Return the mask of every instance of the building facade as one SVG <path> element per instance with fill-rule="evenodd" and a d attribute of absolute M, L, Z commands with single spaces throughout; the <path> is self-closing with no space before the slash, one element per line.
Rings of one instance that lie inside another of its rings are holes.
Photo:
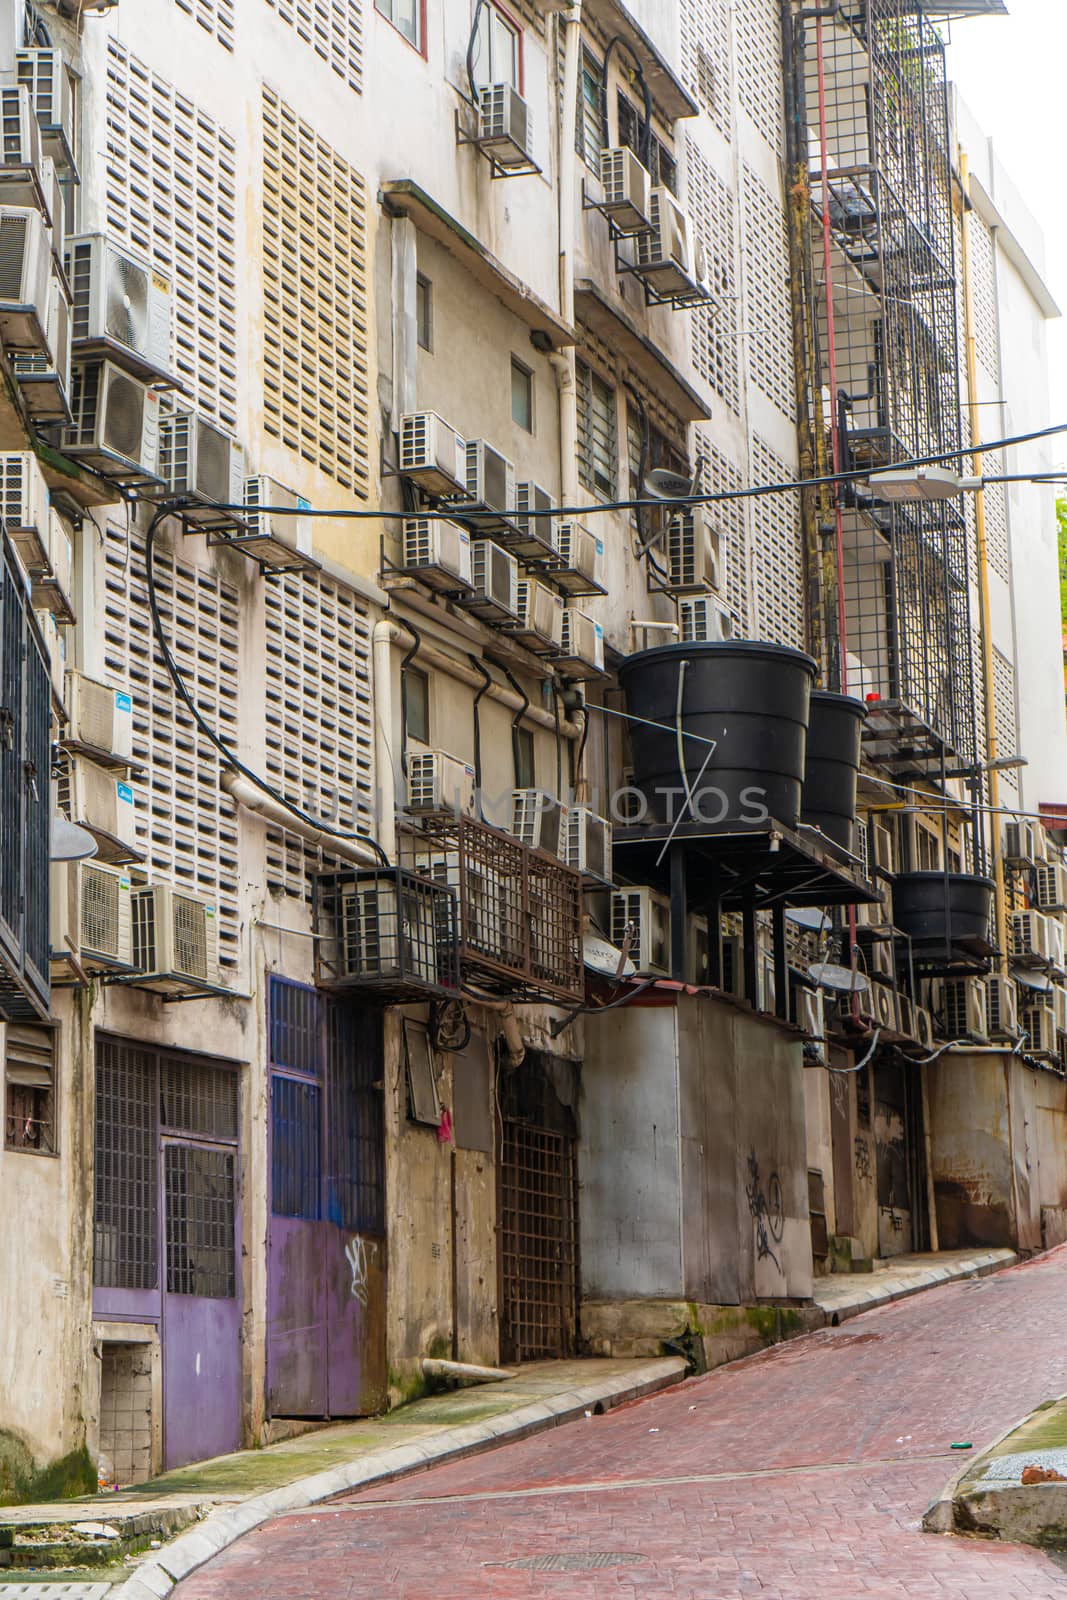
<path fill-rule="evenodd" d="M 4 778 L 37 842 L 3 864 L 26 927 L 4 912 L 2 1196 L 21 1224 L 0 1245 L 5 1322 L 0 1487 L 29 1496 L 42 1471 L 124 1482 L 279 1435 L 291 1420 L 367 1415 L 421 1391 L 426 1356 L 491 1364 L 685 1341 L 697 1360 L 722 1359 L 765 1325 L 751 1307 L 804 1312 L 816 1271 L 971 1237 L 1039 1246 L 1067 1203 L 1062 1157 L 1062 860 L 1037 814 L 1063 792 L 1067 752 L 1051 604 L 1055 517 L 1043 488 L 996 484 L 973 497 L 901 505 L 868 476 L 900 463 L 1042 426 L 1046 291 L 1033 227 L 944 78 L 942 42 L 925 8 L 864 0 L 816 22 L 790 3 L 426 0 L 3 0 L 0 87 L 13 135 L 0 175 L 0 225 L 21 241 L 23 274 L 1 297 L 6 716 L 17 695 L 26 732 Z M 860 818 L 837 837 L 799 815 L 726 830 L 692 815 L 651 812 L 624 663 L 652 646 L 762 641 L 810 685 L 861 701 Z M 895 879 L 992 881 L 980 938 L 907 936 Z M 985 1186 L 966 1187 L 973 1143 L 1004 1124 L 996 1082 L 1041 1133 L 1024 1180 L 1010 1131 Z M 93 858 L 42 866 L 47 738 L 55 813 L 92 833 Z M 989 1082 L 961 1136 L 960 1085 Z M 857 973 L 852 997 L 819 985 L 830 968 Z M 838 487 L 746 493 L 839 473 Z"/>

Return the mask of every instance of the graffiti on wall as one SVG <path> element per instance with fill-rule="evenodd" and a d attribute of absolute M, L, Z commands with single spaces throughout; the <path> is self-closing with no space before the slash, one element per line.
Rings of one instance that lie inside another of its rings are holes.
<path fill-rule="evenodd" d="M 857 1134 L 854 1141 L 854 1162 L 856 1175 L 862 1182 L 869 1182 L 873 1179 L 870 1145 L 867 1139 L 862 1135 Z"/>
<path fill-rule="evenodd" d="M 351 1295 L 365 1310 L 369 1301 L 369 1278 L 370 1268 L 377 1258 L 378 1242 L 374 1240 L 367 1240 L 358 1235 L 353 1235 L 344 1249 L 351 1273 Z"/>
<path fill-rule="evenodd" d="M 764 1191 L 756 1152 L 751 1150 L 748 1157 L 749 1180 L 746 1186 L 746 1196 L 755 1227 L 757 1260 L 770 1259 L 780 1273 L 783 1269 L 773 1246 L 781 1242 L 784 1232 L 784 1200 L 781 1183 L 777 1170 L 771 1173 Z"/>

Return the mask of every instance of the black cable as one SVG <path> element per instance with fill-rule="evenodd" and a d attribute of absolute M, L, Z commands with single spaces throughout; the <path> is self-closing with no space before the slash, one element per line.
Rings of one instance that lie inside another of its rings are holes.
<path fill-rule="evenodd" d="M 400 762 L 402 774 L 406 778 L 408 773 L 407 758 L 407 711 L 404 675 L 422 645 L 421 636 L 413 624 L 405 619 L 400 625 L 412 635 L 413 643 L 402 659 L 400 667 L 401 701 L 401 737 Z"/>
<path fill-rule="evenodd" d="M 562 797 L 562 741 L 559 696 L 558 688 L 553 683 L 552 694 L 553 712 L 555 727 L 556 761 L 556 797 Z"/>
<path fill-rule="evenodd" d="M 529 517 L 577 518 L 612 512 L 663 507 L 663 499 L 633 498 L 564 507 L 514 509 L 506 511 L 451 510 L 447 503 L 438 504 L 438 513 L 468 523 L 487 519 L 498 523 L 500 518 Z M 842 482 L 870 480 L 871 468 L 822 476 L 765 484 L 737 490 L 724 490 L 679 496 L 668 503 L 679 508 L 711 504 L 835 485 Z M 1030 433 L 986 442 L 981 445 L 898 461 L 875 470 L 883 473 L 938 464 L 1067 433 L 1067 422 Z M 302 516 L 343 520 L 403 520 L 411 514 L 407 511 L 378 508 L 310 509 L 301 512 Z M 247 505 L 218 503 L 216 509 L 247 514 Z M 263 512 L 292 515 L 292 506 L 262 507 Z M 1043 481 L 1040 474 L 1024 474 L 1020 481 Z"/>
<path fill-rule="evenodd" d="M 529 697 L 523 689 L 506 664 L 502 670 L 513 690 L 523 702 L 511 721 L 513 762 L 516 782 L 518 785 L 520 764 L 519 755 L 519 733 L 522 721 L 531 704 Z"/>
<path fill-rule="evenodd" d="M 549 1026 L 550 1037 L 556 1038 L 575 1021 L 578 1016 L 588 1014 L 597 1014 L 618 1008 L 633 1001 L 655 984 L 658 980 L 654 978 L 644 980 L 638 985 L 617 999 L 602 1005 L 589 1005 L 584 1003 L 570 1011 L 562 1018 L 552 1021 Z"/>
<path fill-rule="evenodd" d="M 363 843 L 376 853 L 385 867 L 392 865 L 384 849 L 375 838 L 359 830 L 341 831 L 312 816 L 271 786 L 265 779 L 245 764 L 203 717 L 182 677 L 165 634 L 157 594 L 154 564 L 155 537 L 161 523 L 167 516 L 177 514 L 185 502 L 179 501 L 160 504 L 148 526 L 145 546 L 146 576 L 150 613 L 160 655 L 177 692 L 201 734 L 212 744 L 230 766 L 301 821 L 328 836 L 342 840 Z"/>
<path fill-rule="evenodd" d="M 475 760 L 475 780 L 476 800 L 479 818 L 483 818 L 481 801 L 482 775 L 480 703 L 493 684 L 492 676 L 478 657 L 471 652 L 468 657 L 474 670 L 480 674 L 483 680 L 482 686 L 476 693 L 473 703 L 473 725 Z"/>
<path fill-rule="evenodd" d="M 574 789 L 577 789 L 581 781 L 582 766 L 589 729 L 589 712 L 587 704 L 583 703 L 582 708 L 582 729 L 576 750 L 572 747 L 573 768 L 572 768 Z"/>
<path fill-rule="evenodd" d="M 474 76 L 474 56 L 480 17 L 486 0 L 476 0 L 466 55 L 466 70 L 470 91 L 471 100 L 476 109 L 480 106 L 480 94 Z"/>
<path fill-rule="evenodd" d="M 640 60 L 628 41 L 622 35 L 615 35 L 608 43 L 604 54 L 602 68 L 602 124 L 603 148 L 610 148 L 608 104 L 609 63 L 614 50 L 620 47 L 628 53 L 635 65 L 637 78 L 642 91 L 645 113 L 644 127 L 640 132 L 640 141 L 637 153 L 646 170 L 650 168 L 652 129 L 652 96 Z"/>

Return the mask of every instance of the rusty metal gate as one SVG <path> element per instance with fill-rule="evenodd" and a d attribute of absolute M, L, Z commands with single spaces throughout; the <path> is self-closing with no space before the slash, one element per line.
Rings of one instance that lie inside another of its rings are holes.
<path fill-rule="evenodd" d="M 500 1170 L 501 1359 L 512 1362 L 572 1356 L 576 1352 L 578 1325 L 577 1128 L 575 1118 L 575 1070 L 566 1062 L 549 1062 L 531 1051 L 520 1069 L 500 1076 L 502 1147 Z"/>

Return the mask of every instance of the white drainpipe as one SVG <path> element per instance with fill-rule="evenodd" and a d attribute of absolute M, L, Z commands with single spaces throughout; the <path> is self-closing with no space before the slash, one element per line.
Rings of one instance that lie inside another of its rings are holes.
<path fill-rule="evenodd" d="M 559 185 L 559 283 L 561 317 L 568 326 L 574 326 L 574 266 L 576 207 L 576 160 L 573 144 L 577 115 L 581 52 L 581 0 L 574 0 L 569 11 L 559 14 L 564 34 L 563 94 L 558 149 Z M 573 347 L 550 355 L 558 387 L 560 420 L 561 496 L 563 504 L 576 504 L 578 499 L 577 454 L 577 404 L 574 351 Z"/>

